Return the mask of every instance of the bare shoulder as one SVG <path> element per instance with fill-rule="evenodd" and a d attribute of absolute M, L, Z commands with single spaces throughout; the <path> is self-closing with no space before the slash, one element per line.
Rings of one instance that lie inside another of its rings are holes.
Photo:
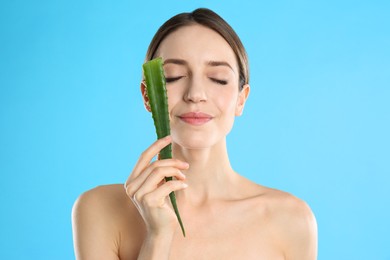
<path fill-rule="evenodd" d="M 118 184 L 116 185 L 111 185 L 99 186 L 85 192 L 79 196 L 75 203 L 73 207 L 73 214 L 77 216 L 78 213 L 86 212 L 90 212 L 95 214 L 98 213 L 101 218 L 107 215 L 114 215 L 111 217 L 117 216 L 118 211 L 123 214 L 124 209 L 129 209 L 129 207 L 122 207 L 126 204 L 131 204 L 131 202 L 126 195 L 124 190 L 123 185 Z"/>
<path fill-rule="evenodd" d="M 76 205 L 79 201 L 90 200 L 97 200 L 101 201 L 101 200 L 105 201 L 110 200 L 122 200 L 126 198 L 126 194 L 124 188 L 122 184 L 114 184 L 110 185 L 106 185 L 98 186 L 87 191 L 81 194 L 77 200 L 76 201 Z"/>
<path fill-rule="evenodd" d="M 313 220 L 314 215 L 310 207 L 306 202 L 299 198 L 289 193 L 282 191 L 274 189 L 263 187 L 265 196 L 268 203 L 267 203 L 271 210 L 283 219 L 288 217 L 292 221 Z"/>
<path fill-rule="evenodd" d="M 123 185 L 119 184 L 117 185 L 107 185 L 94 188 L 81 194 L 74 204 L 72 211 L 72 220 L 74 243 L 77 259 L 119 259 L 124 239 L 128 240 L 135 236 L 129 235 L 130 231 L 135 235 L 142 229 L 142 220 L 133 204 L 126 194 Z"/>
<path fill-rule="evenodd" d="M 262 193 L 261 197 L 263 201 L 262 205 L 266 205 L 267 211 L 269 215 L 270 222 L 279 238 L 284 251 L 286 252 L 287 259 L 316 259 L 317 249 L 317 225 L 315 217 L 309 205 L 304 201 L 289 193 L 282 191 L 265 187 L 261 187 Z"/>
<path fill-rule="evenodd" d="M 243 179 L 244 185 L 240 185 L 245 198 L 249 199 L 251 207 L 258 210 L 253 210 L 254 214 L 259 214 L 260 217 L 269 219 L 270 223 L 274 223 L 276 227 L 281 227 L 281 232 L 287 232 L 286 236 L 291 234 L 295 236 L 297 233 L 314 232 L 316 229 L 316 222 L 315 217 L 309 205 L 301 199 L 289 193 L 257 184 L 247 179 Z"/>

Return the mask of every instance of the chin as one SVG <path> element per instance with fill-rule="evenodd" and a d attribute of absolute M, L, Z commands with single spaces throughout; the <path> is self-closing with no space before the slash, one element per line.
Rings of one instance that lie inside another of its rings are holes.
<path fill-rule="evenodd" d="M 173 133 L 171 134 L 172 138 L 172 142 L 185 149 L 193 150 L 210 148 L 211 147 L 215 145 L 219 141 L 217 137 L 214 135 L 207 134 L 203 133 L 203 134 L 198 133 L 186 134 L 177 134 Z"/>

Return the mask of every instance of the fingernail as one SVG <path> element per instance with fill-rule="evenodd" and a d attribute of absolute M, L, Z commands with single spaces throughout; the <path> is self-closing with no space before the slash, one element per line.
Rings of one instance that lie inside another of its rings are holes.
<path fill-rule="evenodd" d="M 187 168 L 189 168 L 189 164 L 187 162 L 183 162 L 183 166 Z"/>
<path fill-rule="evenodd" d="M 187 188 L 188 186 L 188 184 L 184 183 L 182 185 L 183 188 Z"/>

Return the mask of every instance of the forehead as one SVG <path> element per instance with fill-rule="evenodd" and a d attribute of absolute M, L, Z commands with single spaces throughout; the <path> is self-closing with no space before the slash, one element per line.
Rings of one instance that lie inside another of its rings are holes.
<path fill-rule="evenodd" d="M 237 61 L 233 50 L 223 37 L 213 30 L 198 24 L 195 25 L 183 26 L 170 34 L 162 41 L 155 55 L 162 57 L 164 60 L 174 58 L 184 59 L 190 63 L 202 63 L 212 61 L 225 61 L 231 64 L 235 71 L 237 68 Z"/>

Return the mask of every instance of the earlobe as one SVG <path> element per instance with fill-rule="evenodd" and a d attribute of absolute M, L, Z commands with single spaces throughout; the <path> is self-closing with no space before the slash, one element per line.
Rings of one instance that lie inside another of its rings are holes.
<path fill-rule="evenodd" d="M 142 83 L 141 84 L 140 86 L 145 108 L 148 112 L 151 112 L 151 109 L 148 96 L 147 93 L 146 84 L 144 80 L 140 82 Z"/>
<path fill-rule="evenodd" d="M 243 112 L 246 101 L 249 96 L 250 90 L 250 86 L 247 84 L 245 84 L 242 89 L 239 93 L 235 114 L 237 116 L 241 116 Z"/>

